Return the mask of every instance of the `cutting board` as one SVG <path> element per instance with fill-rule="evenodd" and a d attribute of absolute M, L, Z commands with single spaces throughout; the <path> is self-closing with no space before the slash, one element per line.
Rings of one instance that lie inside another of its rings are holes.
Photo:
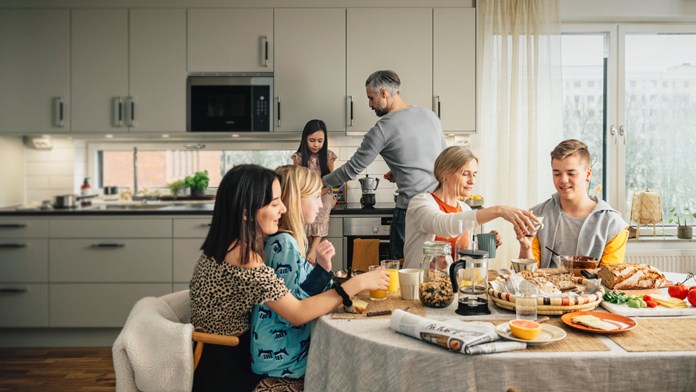
<path fill-rule="evenodd" d="M 600 305 L 608 311 L 617 314 L 630 317 L 637 316 L 652 316 L 656 317 L 667 316 L 696 316 L 696 307 L 691 306 L 686 300 L 688 308 L 667 308 L 663 306 L 659 306 L 655 308 L 631 308 L 625 304 L 620 305 L 602 301 Z M 641 296 L 654 294 L 665 298 L 669 298 L 668 287 L 657 289 L 633 290 L 618 290 L 632 295 Z M 667 286 L 671 286 L 673 282 L 682 282 L 686 278 L 686 274 L 674 273 L 665 272 L 665 276 L 669 283 Z M 694 282 L 690 280 L 687 285 Z"/>
<path fill-rule="evenodd" d="M 358 298 L 368 302 L 368 307 L 365 313 L 357 314 L 345 312 L 342 305 L 336 308 L 332 314 L 332 318 L 337 319 L 369 319 L 390 318 L 392 314 L 383 315 L 379 316 L 367 317 L 367 312 L 376 312 L 388 310 L 392 311 L 399 309 L 404 310 L 408 309 L 407 311 L 414 314 L 425 316 L 426 314 L 425 310 L 422 304 L 419 300 L 405 300 L 400 297 L 400 295 L 390 295 L 386 300 L 380 301 L 373 301 L 369 300 L 369 294 L 366 292 L 358 295 Z"/>

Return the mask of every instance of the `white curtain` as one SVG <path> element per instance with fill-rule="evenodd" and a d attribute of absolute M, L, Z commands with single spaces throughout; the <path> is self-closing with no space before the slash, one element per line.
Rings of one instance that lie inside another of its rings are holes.
<path fill-rule="evenodd" d="M 562 138 L 561 31 L 558 0 L 478 0 L 477 5 L 477 46 L 479 54 L 478 78 L 480 82 L 477 90 L 478 112 L 477 152 L 480 156 L 480 172 L 482 179 L 478 192 L 484 195 L 487 205 L 504 204 L 527 209 L 550 197 L 554 191 L 550 167 L 550 151 Z M 485 228 L 496 228 L 503 236 L 504 246 L 498 250 L 495 267 L 508 266 L 510 258 L 518 257 L 519 247 L 510 224 L 497 220 Z"/>

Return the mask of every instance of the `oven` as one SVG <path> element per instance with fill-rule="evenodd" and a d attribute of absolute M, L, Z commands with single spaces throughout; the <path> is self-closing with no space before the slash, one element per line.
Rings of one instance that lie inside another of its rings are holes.
<path fill-rule="evenodd" d="M 389 236 L 392 217 L 391 215 L 387 217 L 374 216 L 346 217 L 343 218 L 343 224 L 344 258 L 345 268 L 352 268 L 352 262 L 354 246 L 354 241 L 359 238 L 362 239 L 379 239 L 379 260 L 390 259 L 390 245 Z"/>

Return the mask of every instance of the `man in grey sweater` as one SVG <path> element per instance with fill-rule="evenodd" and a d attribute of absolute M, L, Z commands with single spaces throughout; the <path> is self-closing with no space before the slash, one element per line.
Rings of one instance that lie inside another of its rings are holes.
<path fill-rule="evenodd" d="M 356 178 L 368 165 L 372 163 L 378 154 L 382 156 L 390 170 L 384 177 L 390 181 L 396 182 L 399 191 L 390 231 L 390 252 L 393 259 L 404 258 L 403 252 L 405 233 L 405 216 L 409 201 L 417 194 L 434 190 L 437 184 L 433 171 L 434 162 L 446 144 L 439 119 L 432 111 L 405 103 L 399 94 L 400 80 L 394 71 L 377 71 L 370 75 L 366 82 L 366 91 L 370 106 L 381 119 L 366 134 L 361 144 L 355 153 L 345 164 L 322 178 L 326 187 L 333 187 Z"/>

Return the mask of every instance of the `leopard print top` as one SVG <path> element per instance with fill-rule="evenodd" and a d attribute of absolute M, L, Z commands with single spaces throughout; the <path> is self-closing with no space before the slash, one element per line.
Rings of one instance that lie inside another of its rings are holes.
<path fill-rule="evenodd" d="M 273 269 L 266 265 L 250 268 L 241 267 L 224 262 L 218 263 L 212 258 L 202 254 L 197 263 L 190 283 L 191 311 L 191 322 L 195 328 L 200 328 L 209 333 L 224 335 L 230 335 L 242 333 L 249 329 L 251 311 L 254 305 L 278 300 L 289 292 L 282 278 L 278 278 Z"/>

